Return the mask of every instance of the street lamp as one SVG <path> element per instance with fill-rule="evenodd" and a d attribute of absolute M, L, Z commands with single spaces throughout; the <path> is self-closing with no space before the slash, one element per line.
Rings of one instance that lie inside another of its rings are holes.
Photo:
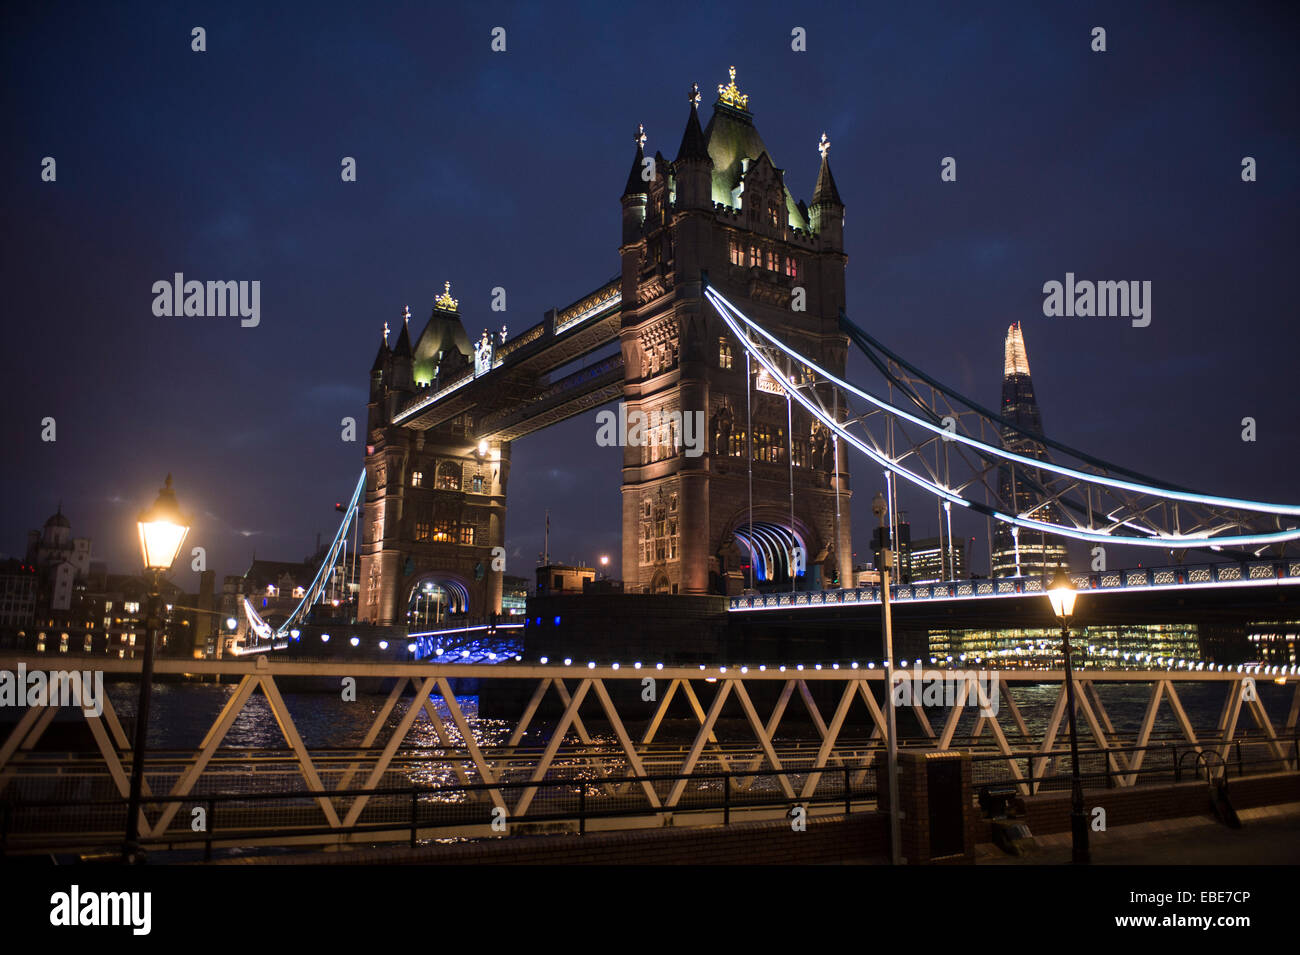
<path fill-rule="evenodd" d="M 888 509 L 884 496 L 878 492 L 872 501 L 872 510 L 879 523 L 880 545 L 881 601 L 885 652 L 887 736 L 887 770 L 890 807 L 891 845 L 891 860 L 894 865 L 901 865 L 901 840 L 899 806 L 896 717 L 894 703 L 892 626 L 890 607 L 890 582 L 889 569 L 892 563 L 890 535 L 885 522 Z"/>
<path fill-rule="evenodd" d="M 141 546 L 143 564 L 150 581 L 149 608 L 136 718 L 135 737 L 123 857 L 124 862 L 142 861 L 138 844 L 140 808 L 155 646 L 160 629 L 161 601 L 159 590 L 161 575 L 169 571 L 189 531 L 188 521 L 179 513 L 170 473 L 153 506 L 140 514 L 137 524 Z"/>
<path fill-rule="evenodd" d="M 1069 639 L 1069 625 L 1077 595 L 1067 575 L 1059 569 L 1048 586 L 1048 594 L 1054 614 L 1061 622 L 1061 633 L 1065 664 L 1068 722 L 1071 751 L 1071 784 L 1072 794 L 1071 807 L 1072 861 L 1076 864 L 1088 864 L 1090 860 L 1088 828 L 1084 808 L 1083 794 L 1078 755 L 1078 742 L 1075 713 L 1075 694 L 1072 675 L 1071 649 Z"/>

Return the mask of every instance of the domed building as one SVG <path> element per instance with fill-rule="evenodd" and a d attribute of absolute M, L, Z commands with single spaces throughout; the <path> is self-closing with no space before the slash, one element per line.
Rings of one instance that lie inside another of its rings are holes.
<path fill-rule="evenodd" d="M 72 538 L 71 521 L 61 512 L 61 505 L 45 522 L 42 529 L 29 531 L 26 562 L 36 567 L 43 593 L 48 594 L 50 610 L 68 610 L 71 606 L 73 591 L 76 584 L 85 582 L 90 572 L 91 542 L 88 538 Z"/>

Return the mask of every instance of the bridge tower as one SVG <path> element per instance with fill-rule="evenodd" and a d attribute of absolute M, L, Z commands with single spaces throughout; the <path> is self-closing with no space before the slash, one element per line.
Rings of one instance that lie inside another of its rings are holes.
<path fill-rule="evenodd" d="M 848 343 L 837 322 L 845 300 L 844 208 L 831 173 L 825 136 L 812 207 L 794 200 L 755 126 L 746 95 L 736 87 L 734 67 L 728 85 L 720 85 L 709 124 L 700 126 L 698 87 L 691 90 L 688 119 L 675 160 L 645 156 L 642 131 L 622 199 L 621 349 L 624 362 L 624 399 L 629 422 L 640 411 L 655 425 L 640 446 L 625 446 L 622 489 L 624 585 L 631 592 L 700 594 L 738 591 L 749 586 L 751 564 L 757 588 L 790 589 L 791 548 L 802 546 L 807 571 L 796 575 L 796 588 L 852 584 L 847 457 L 842 447 L 837 470 L 829 434 L 794 402 L 790 414 L 781 388 L 753 362 L 747 382 L 745 352 L 702 297 L 702 278 L 769 330 L 836 373 L 843 374 Z M 692 455 L 690 428 L 703 416 L 703 454 Z M 752 439 L 752 510 L 749 502 Z"/>
<path fill-rule="evenodd" d="M 418 392 L 429 394 L 465 373 L 475 359 L 448 282 L 419 338 L 412 346 L 407 308 L 394 347 L 388 346 L 388 326 L 371 371 L 365 464 L 367 474 L 364 503 L 360 619 L 382 625 L 403 625 L 410 610 L 431 622 L 448 612 L 483 616 L 501 611 L 502 573 L 493 569 L 493 548 L 504 545 L 504 522 L 511 447 L 508 441 L 474 441 L 472 416 L 466 412 L 426 430 L 393 423 L 395 413 Z"/>

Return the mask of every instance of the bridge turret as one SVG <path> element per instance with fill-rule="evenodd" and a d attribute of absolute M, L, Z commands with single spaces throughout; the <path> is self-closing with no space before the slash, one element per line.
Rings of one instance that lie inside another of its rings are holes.
<path fill-rule="evenodd" d="M 643 178 L 643 173 L 645 156 L 644 145 L 646 138 L 643 125 L 639 125 L 635 139 L 636 149 L 634 159 L 621 200 L 622 208 L 622 244 L 627 245 L 635 242 L 640 238 L 645 216 L 648 193 L 648 184 Z"/>
<path fill-rule="evenodd" d="M 386 385 L 391 361 L 391 352 L 387 343 L 388 326 L 385 322 L 383 337 L 371 370 L 370 387 L 370 400 L 373 402 L 381 398 Z"/>
<path fill-rule="evenodd" d="M 830 142 L 824 132 L 818 147 L 821 154 L 821 163 L 814 193 L 811 214 L 811 226 L 814 232 L 820 236 L 826 248 L 833 250 L 843 250 L 843 228 L 844 206 L 837 189 L 829 164 L 829 154 Z"/>
<path fill-rule="evenodd" d="M 673 163 L 676 182 L 676 193 L 675 204 L 678 209 L 703 209 L 708 210 L 712 208 L 712 180 L 713 164 L 698 116 L 698 107 L 700 96 L 698 85 L 693 84 L 689 98 L 690 112 L 677 157 Z"/>
<path fill-rule="evenodd" d="M 392 353 L 391 365 L 392 369 L 389 382 L 390 391 L 409 393 L 414 391 L 412 372 L 413 357 L 409 332 L 409 308 L 403 320 L 402 327 Z"/>

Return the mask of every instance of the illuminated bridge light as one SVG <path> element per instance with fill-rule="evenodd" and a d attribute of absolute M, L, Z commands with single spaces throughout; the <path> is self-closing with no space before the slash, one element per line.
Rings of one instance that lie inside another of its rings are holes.
<path fill-rule="evenodd" d="M 540 658 L 540 663 L 544 665 L 548 663 L 548 657 L 544 656 Z"/>
<path fill-rule="evenodd" d="M 378 645 L 381 650 L 387 650 L 389 645 L 387 640 L 381 640 Z"/>

